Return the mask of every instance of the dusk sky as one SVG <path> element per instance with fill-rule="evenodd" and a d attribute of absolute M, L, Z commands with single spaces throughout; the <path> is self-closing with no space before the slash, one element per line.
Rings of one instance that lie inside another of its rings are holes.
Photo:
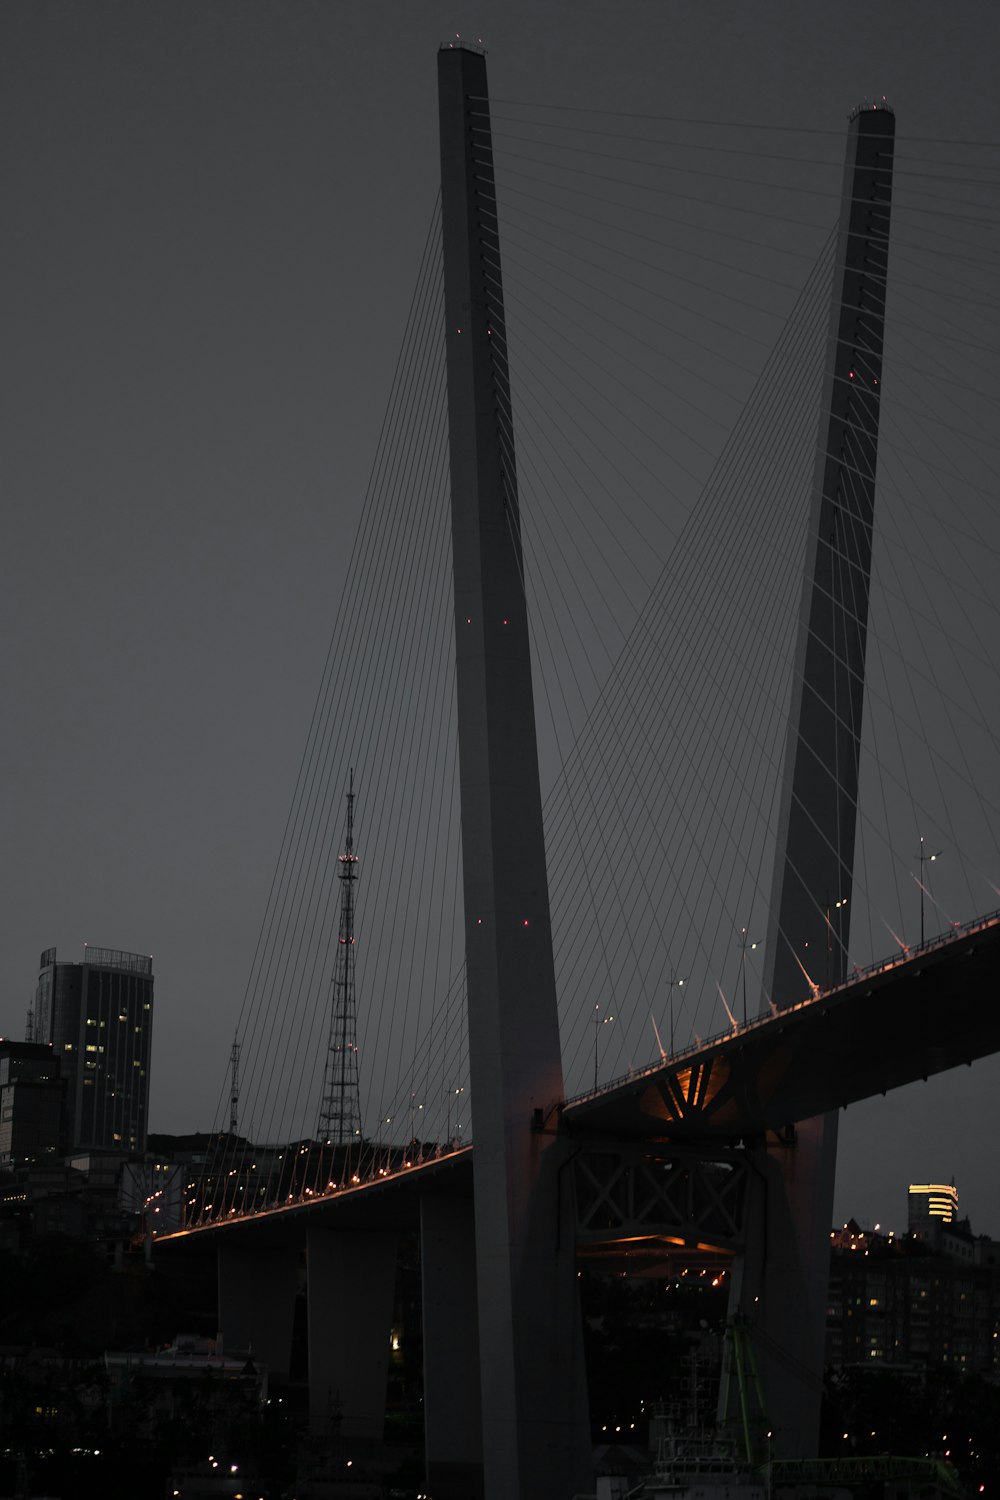
<path fill-rule="evenodd" d="M 460 1 L 212 0 L 9 0 L 0 10 L 0 152 L 4 201 L 3 694 L 0 1031 L 20 1038 L 44 947 L 76 961 L 86 942 L 153 953 L 156 991 L 150 1128 L 165 1131 L 211 1129 L 339 599 L 437 189 L 436 48 L 455 33 L 488 46 L 491 93 L 498 99 L 688 121 L 713 120 L 819 132 L 828 159 L 842 158 L 847 112 L 863 98 L 886 96 L 897 112 L 897 141 L 958 142 L 950 157 L 1000 176 L 1000 128 L 995 78 L 1000 16 L 994 3 L 858 2 L 533 0 L 475 5 Z M 994 1060 L 848 1111 L 842 1118 L 836 1213 L 901 1228 L 907 1180 L 954 1179 L 976 1230 L 1000 1234 L 1000 1167 L 995 1149 L 1000 1063 Z M 967 142 L 999 143 L 976 158 L 965 155 Z M 996 759 L 975 766 L 996 784 Z M 984 886 L 981 910 L 1000 904 Z M 996 634 L 978 646 L 994 658 Z"/>

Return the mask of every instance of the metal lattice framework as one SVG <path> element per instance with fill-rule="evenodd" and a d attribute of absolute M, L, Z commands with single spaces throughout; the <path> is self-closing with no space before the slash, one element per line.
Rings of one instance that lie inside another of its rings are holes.
<path fill-rule="evenodd" d="M 574 1159 L 577 1216 L 577 1242 L 582 1245 L 652 1236 L 694 1247 L 734 1250 L 742 1241 L 747 1166 L 743 1154 L 714 1152 L 707 1156 L 692 1150 L 611 1144 L 601 1148 L 588 1143 Z"/>
<path fill-rule="evenodd" d="M 339 856 L 338 876 L 341 884 L 340 920 L 336 966 L 332 989 L 329 1037 L 317 1138 L 327 1144 L 341 1146 L 353 1145 L 361 1136 L 355 979 L 354 890 L 358 874 L 353 838 L 354 794 L 352 769 L 349 784 L 344 852 Z"/>

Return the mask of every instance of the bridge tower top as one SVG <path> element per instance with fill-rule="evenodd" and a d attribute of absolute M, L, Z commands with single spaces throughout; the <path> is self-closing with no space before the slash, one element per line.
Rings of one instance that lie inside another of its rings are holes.
<path fill-rule="evenodd" d="M 878 100 L 864 100 L 858 103 L 851 111 L 848 118 L 852 122 L 863 113 L 878 112 L 883 112 L 894 119 L 894 109 L 882 95 Z"/>

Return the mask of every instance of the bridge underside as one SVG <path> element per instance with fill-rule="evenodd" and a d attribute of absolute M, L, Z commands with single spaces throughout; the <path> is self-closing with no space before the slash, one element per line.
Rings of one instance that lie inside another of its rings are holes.
<path fill-rule="evenodd" d="M 421 1198 L 428 1195 L 463 1200 L 472 1198 L 472 1146 L 467 1146 L 439 1158 L 419 1163 L 403 1172 L 309 1199 L 207 1224 L 160 1237 L 157 1246 L 215 1249 L 218 1244 L 236 1242 L 261 1249 L 283 1246 L 292 1242 L 303 1243 L 307 1228 L 319 1227 L 348 1231 L 399 1231 L 419 1228 Z"/>

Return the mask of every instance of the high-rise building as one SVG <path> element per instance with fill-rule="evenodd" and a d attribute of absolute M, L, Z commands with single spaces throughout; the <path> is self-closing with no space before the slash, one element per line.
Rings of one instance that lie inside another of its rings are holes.
<path fill-rule="evenodd" d="M 57 1154 L 61 1144 L 61 1121 L 63 1094 L 59 1063 L 52 1046 L 0 1039 L 0 1168 L 6 1169 Z"/>
<path fill-rule="evenodd" d="M 66 1081 L 65 1130 L 67 1150 L 96 1149 L 143 1152 L 146 1144 L 153 1003 L 152 957 L 118 950 L 85 946 L 83 963 L 57 962 L 55 947 L 42 952 L 35 1004 L 34 1028 L 36 1042 L 51 1042 Z"/>
<path fill-rule="evenodd" d="M 936 1225 L 958 1220 L 958 1194 L 954 1184 L 923 1183 L 910 1185 L 908 1189 L 908 1227 L 911 1233 L 925 1233 Z"/>

